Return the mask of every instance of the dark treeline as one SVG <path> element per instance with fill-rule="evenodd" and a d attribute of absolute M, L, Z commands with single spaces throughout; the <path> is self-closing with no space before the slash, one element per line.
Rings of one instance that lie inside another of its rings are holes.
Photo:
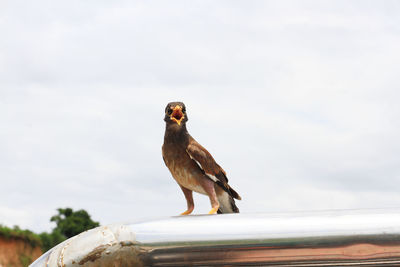
<path fill-rule="evenodd" d="M 56 223 L 56 225 L 51 232 L 44 232 L 37 234 L 27 229 L 23 230 L 16 226 L 12 228 L 0 225 L 0 236 L 1 236 L 7 239 L 17 239 L 27 241 L 32 247 L 40 246 L 44 252 L 69 238 L 87 230 L 97 227 L 99 223 L 92 220 L 88 212 L 82 209 L 75 211 L 70 208 L 57 208 L 58 213 L 50 218 L 50 221 Z"/>

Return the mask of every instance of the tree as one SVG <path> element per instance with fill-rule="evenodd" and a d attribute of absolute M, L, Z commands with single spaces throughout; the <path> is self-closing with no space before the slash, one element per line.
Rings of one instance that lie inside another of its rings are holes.
<path fill-rule="evenodd" d="M 73 211 L 71 208 L 58 208 L 58 214 L 51 217 L 50 221 L 56 223 L 56 227 L 52 231 L 51 233 L 44 232 L 39 235 L 42 243 L 42 250 L 46 251 L 67 239 L 78 234 L 82 232 L 93 228 L 99 226 L 99 223 L 92 220 L 89 214 L 84 210 Z"/>
<path fill-rule="evenodd" d="M 44 252 L 52 248 L 58 244 L 66 240 L 66 237 L 58 231 L 56 230 L 54 230 L 50 233 L 44 232 L 40 234 L 39 235 L 39 236 L 41 240 L 42 246 L 41 245 L 43 252 Z"/>
<path fill-rule="evenodd" d="M 55 222 L 57 225 L 54 230 L 58 231 L 67 238 L 69 238 L 87 230 L 97 227 L 99 223 L 92 220 L 90 215 L 84 210 L 73 211 L 71 208 L 59 208 L 57 215 L 51 217 L 50 221 Z"/>

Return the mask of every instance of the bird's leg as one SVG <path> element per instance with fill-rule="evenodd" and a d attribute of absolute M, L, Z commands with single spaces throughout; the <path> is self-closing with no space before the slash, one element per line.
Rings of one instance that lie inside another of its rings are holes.
<path fill-rule="evenodd" d="M 183 192 L 187 202 L 187 210 L 184 212 L 180 214 L 182 215 L 187 215 L 191 214 L 194 209 L 194 203 L 193 198 L 192 191 L 180 185 L 181 188 Z"/>
<path fill-rule="evenodd" d="M 218 210 L 220 205 L 219 204 L 214 186 L 214 182 L 211 180 L 207 178 L 201 180 L 201 184 L 203 188 L 206 192 L 209 197 L 211 204 L 212 208 L 209 212 L 209 214 L 216 214 Z"/>

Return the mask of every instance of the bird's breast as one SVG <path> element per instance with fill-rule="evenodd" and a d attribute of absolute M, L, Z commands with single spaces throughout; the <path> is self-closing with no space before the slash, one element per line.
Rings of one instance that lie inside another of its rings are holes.
<path fill-rule="evenodd" d="M 166 155 L 163 151 L 165 162 L 173 177 L 177 182 L 180 185 L 188 189 L 202 194 L 206 194 L 206 193 L 198 180 L 203 179 L 201 171 L 197 168 L 199 167 L 192 165 L 195 164 L 186 153 L 182 154 L 180 153 L 176 153 L 173 155 Z"/>

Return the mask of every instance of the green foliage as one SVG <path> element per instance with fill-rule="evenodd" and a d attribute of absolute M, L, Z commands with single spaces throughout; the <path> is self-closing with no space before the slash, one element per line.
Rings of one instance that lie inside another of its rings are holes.
<path fill-rule="evenodd" d="M 28 267 L 33 261 L 31 257 L 24 254 L 21 254 L 19 257 L 20 262 L 23 267 Z"/>
<path fill-rule="evenodd" d="M 40 238 L 42 243 L 42 251 L 44 252 L 50 249 L 60 243 L 67 239 L 66 238 L 66 237 L 57 230 L 54 230 L 50 233 L 44 232 L 39 235 Z"/>
<path fill-rule="evenodd" d="M 58 210 L 58 214 L 50 218 L 51 221 L 56 223 L 58 227 L 54 228 L 66 237 L 69 238 L 87 230 L 97 227 L 99 223 L 92 220 L 89 214 L 84 210 L 73 211 L 71 208 L 66 208 L 64 209 L 60 208 L 56 210 Z"/>
<path fill-rule="evenodd" d="M 14 226 L 13 228 L 5 227 L 7 226 L 0 225 L 0 236 L 7 239 L 22 240 L 29 243 L 32 247 L 34 247 L 42 245 L 41 238 L 36 234 L 28 230 L 23 230 L 18 227 L 19 226 Z"/>
<path fill-rule="evenodd" d="M 99 223 L 92 220 L 90 215 L 84 210 L 73 211 L 73 209 L 69 208 L 57 208 L 58 214 L 51 217 L 50 221 L 56 223 L 56 226 L 51 233 L 44 232 L 39 235 L 42 245 L 42 250 L 46 251 L 67 239 L 80 233 L 93 228 L 99 226 Z"/>
<path fill-rule="evenodd" d="M 57 245 L 65 240 L 82 232 L 99 226 L 99 223 L 92 220 L 90 215 L 84 210 L 73 211 L 70 207 L 65 209 L 57 208 L 58 214 L 51 217 L 50 221 L 56 223 L 56 227 L 50 233 L 44 232 L 38 235 L 28 230 L 23 230 L 16 226 L 12 228 L 7 227 L 0 224 L 0 236 L 7 239 L 18 239 L 29 243 L 32 247 L 41 246 L 43 252 L 44 252 Z M 27 262 L 32 262 L 25 255 L 21 255 L 20 259 L 22 266 L 28 266 Z"/>

